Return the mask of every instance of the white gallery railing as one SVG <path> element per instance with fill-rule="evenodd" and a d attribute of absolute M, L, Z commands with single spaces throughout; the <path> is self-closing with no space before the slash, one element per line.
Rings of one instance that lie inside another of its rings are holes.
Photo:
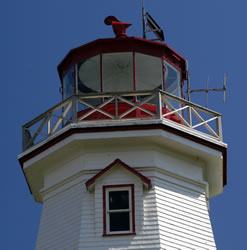
<path fill-rule="evenodd" d="M 222 142 L 222 129 L 221 114 L 175 96 L 166 92 L 158 90 L 152 91 L 140 91 L 112 93 L 108 93 L 81 95 L 74 95 L 58 104 L 29 122 L 23 126 L 23 152 L 27 149 L 72 123 L 85 123 L 90 124 L 121 121 L 154 120 L 162 120 L 171 124 L 192 130 Z"/>

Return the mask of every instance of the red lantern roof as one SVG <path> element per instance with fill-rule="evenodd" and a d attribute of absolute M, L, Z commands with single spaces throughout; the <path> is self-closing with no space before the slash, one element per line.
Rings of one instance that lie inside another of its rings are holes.
<path fill-rule="evenodd" d="M 72 49 L 65 57 L 58 66 L 58 70 L 59 76 L 61 80 L 71 67 L 72 66 L 88 58 L 101 54 L 107 53 L 128 52 L 137 52 L 153 56 L 165 58 L 175 65 L 181 70 L 183 79 L 187 78 L 186 77 L 186 59 L 179 54 L 167 45 L 168 44 L 163 43 L 136 37 L 120 37 L 122 36 L 114 38 L 98 39 L 77 48 Z"/>

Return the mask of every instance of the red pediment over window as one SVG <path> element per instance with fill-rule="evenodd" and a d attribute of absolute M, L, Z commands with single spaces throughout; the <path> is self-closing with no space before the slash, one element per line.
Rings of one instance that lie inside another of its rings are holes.
<path fill-rule="evenodd" d="M 117 159 L 114 161 L 109 165 L 103 169 L 98 173 L 86 182 L 86 187 L 88 190 L 92 189 L 96 181 L 104 175 L 110 170 L 117 166 L 119 167 L 119 166 L 124 168 L 139 178 L 143 183 L 146 187 L 151 188 L 152 186 L 151 180 L 136 170 L 129 166 L 125 163 L 120 160 L 121 159 Z"/>

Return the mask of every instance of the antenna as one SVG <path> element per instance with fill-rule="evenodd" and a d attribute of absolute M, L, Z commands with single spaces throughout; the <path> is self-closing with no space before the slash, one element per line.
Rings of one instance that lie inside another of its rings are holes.
<path fill-rule="evenodd" d="M 190 87 L 188 83 L 187 95 L 188 93 L 188 99 L 190 102 L 190 94 L 194 92 L 205 92 L 206 94 L 206 107 L 208 107 L 208 92 L 211 91 L 223 91 L 223 103 L 225 103 L 226 95 L 226 74 L 224 74 L 224 79 L 223 88 L 215 88 L 209 89 L 208 86 L 209 80 L 209 76 L 207 77 L 206 84 L 206 89 L 200 89 L 194 90 L 190 90 Z"/>
<path fill-rule="evenodd" d="M 226 94 L 226 74 L 224 74 L 224 83 L 223 88 L 224 92 L 223 101 L 225 104 Z"/>
<path fill-rule="evenodd" d="M 142 17 L 143 31 L 143 38 L 146 39 L 145 26 L 146 25 L 145 22 L 145 13 L 144 4 L 144 0 L 142 0 Z"/>
<path fill-rule="evenodd" d="M 163 41 L 165 40 L 163 31 L 153 18 L 151 16 L 148 12 L 145 12 L 144 5 L 144 0 L 142 0 L 142 14 L 143 32 L 143 38 L 146 39 L 146 33 L 151 32 L 153 32 L 157 38 L 158 39 L 151 39 L 154 40 L 158 40 Z M 147 31 L 146 27 L 150 27 L 149 28 Z"/>
<path fill-rule="evenodd" d="M 206 107 L 208 107 L 208 86 L 209 78 L 209 74 L 206 81 Z"/>

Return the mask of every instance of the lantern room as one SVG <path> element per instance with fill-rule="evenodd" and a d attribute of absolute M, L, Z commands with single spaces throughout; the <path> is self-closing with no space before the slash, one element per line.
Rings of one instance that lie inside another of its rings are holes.
<path fill-rule="evenodd" d="M 62 92 L 63 100 L 75 94 L 83 94 L 98 93 L 138 91 L 160 89 L 179 97 L 183 97 L 182 86 L 186 76 L 186 60 L 164 43 L 157 42 L 140 38 L 123 36 L 109 39 L 99 39 L 70 51 L 59 65 L 58 70 L 62 85 Z"/>

